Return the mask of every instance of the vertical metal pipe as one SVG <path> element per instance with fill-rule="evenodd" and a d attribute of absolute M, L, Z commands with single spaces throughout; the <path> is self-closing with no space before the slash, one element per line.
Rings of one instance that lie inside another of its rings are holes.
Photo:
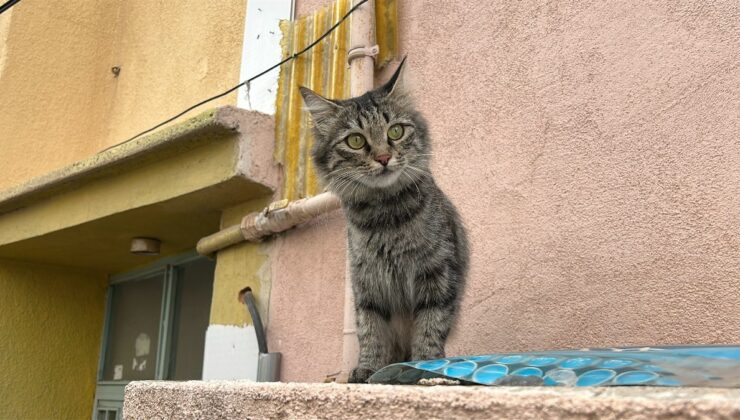
<path fill-rule="evenodd" d="M 350 274 L 348 266 L 345 279 L 344 318 L 342 363 L 339 381 L 346 381 L 351 370 L 357 364 L 359 357 L 359 343 L 357 337 L 353 295 Z M 369 48 L 375 45 L 375 0 L 369 0 L 355 11 L 351 16 L 350 31 L 350 50 L 357 48 Z M 374 88 L 374 56 L 361 56 L 353 59 L 350 64 L 350 93 L 352 97 L 359 96 Z M 354 0 L 353 5 L 360 1 Z"/>
<path fill-rule="evenodd" d="M 369 0 L 357 9 L 351 16 L 350 31 L 350 50 L 357 48 L 369 48 L 376 45 L 375 38 L 375 4 L 374 0 Z M 374 88 L 374 57 L 367 55 L 358 57 L 351 61 L 350 68 L 350 92 L 352 97 L 359 96 Z M 359 2 L 359 0 L 354 0 L 353 5 Z"/>

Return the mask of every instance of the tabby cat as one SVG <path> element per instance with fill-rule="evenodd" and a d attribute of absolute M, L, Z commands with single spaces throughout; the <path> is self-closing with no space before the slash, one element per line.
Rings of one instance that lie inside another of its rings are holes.
<path fill-rule="evenodd" d="M 315 168 L 327 187 L 339 197 L 348 222 L 348 245 L 360 351 L 359 364 L 350 374 L 349 382 L 363 383 L 380 367 L 396 362 L 443 358 L 445 342 L 455 319 L 465 281 L 469 258 L 466 234 L 455 208 L 436 184 L 429 170 L 431 150 L 426 121 L 415 108 L 407 91 L 403 89 L 400 76 L 405 62 L 401 63 L 391 79 L 382 86 L 361 96 L 345 100 L 329 100 L 302 86 L 300 90 L 312 118 L 315 141 L 312 155 Z"/>

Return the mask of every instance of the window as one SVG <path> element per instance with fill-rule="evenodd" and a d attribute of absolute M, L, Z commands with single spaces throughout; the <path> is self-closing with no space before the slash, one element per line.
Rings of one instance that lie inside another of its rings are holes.
<path fill-rule="evenodd" d="M 163 290 L 165 282 L 162 273 L 112 285 L 112 295 L 109 306 L 109 323 L 103 373 L 102 379 L 107 381 L 118 380 L 150 380 L 156 378 L 154 357 L 158 349 Z"/>
<path fill-rule="evenodd" d="M 214 262 L 193 254 L 163 260 L 147 268 L 112 277 L 108 292 L 105 327 L 103 335 L 95 403 L 95 419 L 120 419 L 125 385 L 132 380 L 184 380 L 201 379 L 205 341 L 205 333 L 208 326 L 213 285 Z"/>

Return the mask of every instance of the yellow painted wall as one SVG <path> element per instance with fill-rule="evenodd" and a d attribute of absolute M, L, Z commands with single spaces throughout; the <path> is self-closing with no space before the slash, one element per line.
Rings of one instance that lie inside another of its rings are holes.
<path fill-rule="evenodd" d="M 56 2 L 44 0 L 24 0 L 0 16 L 0 110 L 0 190 L 82 159 L 123 140 L 201 100 L 237 83 L 239 78 L 246 0 L 204 2 L 197 0 L 169 1 L 133 0 L 71 0 Z M 237 97 L 233 94 L 209 104 L 213 106 L 235 103 Z M 120 76 L 115 77 L 111 71 L 112 66 L 121 66 Z"/>
<path fill-rule="evenodd" d="M 203 99 L 226 90 L 239 82 L 246 6 L 246 0 L 207 1 L 195 0 L 161 1 L 143 0 L 116 1 L 121 6 L 118 20 L 119 28 L 116 41 L 117 50 L 113 61 L 123 69 L 117 79 L 109 116 L 110 131 L 106 134 L 104 147 L 114 144 L 143 130 Z M 236 92 L 228 96 L 210 103 L 208 107 L 231 104 L 236 104 Z M 192 112 L 189 116 L 195 115 L 202 110 Z"/>
<path fill-rule="evenodd" d="M 267 245 L 270 243 L 245 243 L 227 248 L 218 252 L 214 283 L 213 297 L 211 309 L 210 324 L 231 325 L 243 325 L 251 322 L 247 314 L 245 306 L 237 301 L 238 292 L 245 287 L 251 287 L 256 298 L 262 319 L 266 319 L 270 282 Z M 269 197 L 262 199 L 254 200 L 225 210 L 222 215 L 222 227 L 226 227 L 239 224 L 243 216 L 254 211 L 259 211 L 269 204 Z"/>
<path fill-rule="evenodd" d="M 194 103 L 228 88 L 239 82 L 246 0 L 211 1 L 91 0 L 46 1 L 24 0 L 0 17 L 0 121 L 0 191 L 88 157 L 158 123 Z M 104 306 L 105 275 L 84 270 L 0 260 L 0 418 L 86 418 L 91 414 Z M 265 244 L 244 244 L 219 253 L 210 323 L 240 326 L 249 321 L 244 306 L 236 301 L 236 292 L 249 284 L 258 296 L 269 294 L 269 276 Z M 235 223 L 246 211 L 262 209 L 268 199 L 253 201 L 224 211 L 223 224 Z M 62 208 L 47 209 L 58 212 L 61 217 L 78 217 L 92 200 L 81 200 Z M 208 104 L 208 108 L 237 102 L 235 93 Z M 266 301 L 258 298 L 263 315 L 266 311 Z M 117 77 L 110 71 L 115 65 L 122 69 Z M 198 109 L 180 119 L 190 118 L 203 110 Z M 141 192 L 162 195 L 164 189 Z"/>
<path fill-rule="evenodd" d="M 73 419 L 87 418 L 91 415 L 102 326 L 107 280 L 103 274 L 74 268 L 34 265 L 8 260 L 0 260 L 0 418 L 40 418 Z"/>

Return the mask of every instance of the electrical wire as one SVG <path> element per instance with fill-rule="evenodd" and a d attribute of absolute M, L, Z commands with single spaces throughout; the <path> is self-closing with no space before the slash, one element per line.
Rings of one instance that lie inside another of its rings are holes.
<path fill-rule="evenodd" d="M 209 98 L 203 100 L 189 107 L 181 112 L 154 126 L 146 130 L 139 133 L 128 139 L 102 150 L 102 152 L 126 143 L 131 141 L 160 127 L 171 122 L 196 108 L 214 100 L 222 97 L 234 91 L 243 86 L 247 85 L 256 79 L 264 75 L 286 63 L 295 59 L 311 49 L 330 34 L 342 23 L 360 6 L 369 0 L 362 0 L 356 4 L 338 21 L 322 35 L 302 50 L 289 56 L 276 64 L 252 77 L 234 86 L 223 92 Z"/>
<path fill-rule="evenodd" d="M 10 0 L 0 6 L 0 14 L 1 14 L 8 10 L 20 1 L 21 0 Z"/>

